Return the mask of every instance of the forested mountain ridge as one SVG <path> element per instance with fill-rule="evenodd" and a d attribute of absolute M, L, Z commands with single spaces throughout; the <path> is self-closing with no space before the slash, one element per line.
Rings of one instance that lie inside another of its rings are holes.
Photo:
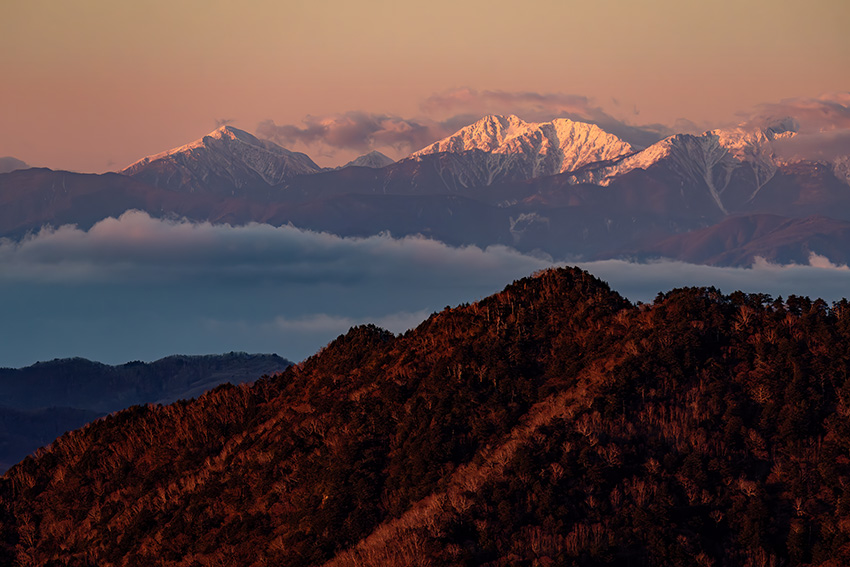
<path fill-rule="evenodd" d="M 850 563 L 850 382 L 850 306 L 790 296 L 787 300 L 694 287 L 659 295 L 652 305 L 631 305 L 600 281 L 576 269 L 560 269 L 523 279 L 481 302 L 437 313 L 416 329 L 398 337 L 371 326 L 355 328 L 309 360 L 251 386 L 221 387 L 192 402 L 130 408 L 65 436 L 0 477 L 0 562 L 42 565 L 400 565 L 842 565 Z"/>

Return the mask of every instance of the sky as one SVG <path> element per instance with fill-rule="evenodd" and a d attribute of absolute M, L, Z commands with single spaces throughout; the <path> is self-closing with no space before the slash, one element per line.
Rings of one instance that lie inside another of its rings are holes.
<path fill-rule="evenodd" d="M 30 165 L 87 172 L 116 171 L 142 157 L 190 142 L 226 123 L 307 153 L 322 166 L 340 165 L 373 148 L 400 158 L 489 113 L 512 113 L 539 122 L 560 116 L 592 121 L 631 142 L 647 144 L 664 135 L 792 115 L 802 124 L 798 136 L 774 147 L 787 155 L 850 156 L 850 4 L 844 0 L 718 0 L 480 1 L 202 0 L 116 2 L 112 0 L 3 0 L 0 17 L 0 166 L 22 160 Z M 455 248 L 419 238 L 395 239 L 386 234 L 358 240 L 262 224 L 236 227 L 150 219 L 145 213 L 131 212 L 83 230 L 71 226 L 47 230 L 21 241 L 0 240 L 0 366 L 18 367 L 53 358 L 79 356 L 110 363 L 232 351 L 275 352 L 294 361 L 306 358 L 353 325 L 370 322 L 400 333 L 445 307 L 478 300 L 535 271 L 559 264 L 557 259 L 524 255 L 506 248 Z M 658 292 L 684 285 L 714 285 L 726 293 L 736 290 L 840 299 L 850 287 L 850 270 L 815 257 L 808 266 L 773 266 L 762 262 L 749 268 L 715 268 L 671 262 L 638 265 L 615 261 L 581 264 L 632 301 L 651 301 Z"/>
<path fill-rule="evenodd" d="M 428 2 L 321 0 L 203 0 L 115 2 L 111 0 L 5 0 L 0 11 L 0 156 L 13 156 L 31 165 L 88 172 L 115 171 L 144 156 L 193 141 L 224 123 L 271 137 L 309 155 L 321 165 L 337 165 L 375 147 L 397 159 L 467 121 L 492 112 L 517 112 L 529 120 L 562 113 L 656 130 L 704 129 L 736 122 L 767 104 L 850 91 L 850 3 L 843 0 L 717 0 L 710 2 L 671 0 L 613 1 L 537 0 L 523 3 L 488 0 L 432 0 Z M 366 124 L 366 136 L 351 133 Z"/>

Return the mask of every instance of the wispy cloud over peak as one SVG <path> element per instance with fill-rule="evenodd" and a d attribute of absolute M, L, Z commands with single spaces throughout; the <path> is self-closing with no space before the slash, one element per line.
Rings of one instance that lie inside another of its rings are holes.
<path fill-rule="evenodd" d="M 647 146 L 672 133 L 668 127 L 660 124 L 634 125 L 624 119 L 617 118 L 605 110 L 592 99 L 587 96 L 563 93 L 542 93 L 527 91 L 479 90 L 470 88 L 461 88 L 431 95 L 421 103 L 421 109 L 426 113 L 433 116 L 464 116 L 494 114 L 514 114 L 526 120 L 538 122 L 548 121 L 554 118 L 566 118 L 595 124 L 636 146 Z M 638 116 L 639 112 L 636 108 L 628 112 L 633 116 Z M 619 101 L 613 101 L 613 106 L 620 107 Z"/>
<path fill-rule="evenodd" d="M 767 128 L 777 125 L 793 124 L 795 135 L 774 141 L 774 150 L 780 158 L 795 160 L 834 161 L 850 158 L 850 92 L 834 92 L 811 98 L 797 98 L 785 99 L 778 102 L 760 104 L 754 109 L 741 115 L 744 127 Z"/>
<path fill-rule="evenodd" d="M 284 145 L 303 144 L 307 146 L 324 146 L 332 150 L 350 150 L 364 152 L 379 148 L 389 148 L 408 153 L 426 145 L 445 133 L 436 123 L 421 120 L 407 119 L 398 116 L 357 111 L 352 111 L 347 113 L 323 116 L 307 116 L 300 125 L 290 124 L 278 125 L 272 120 L 267 120 L 259 124 L 257 131 L 258 135 Z"/>
<path fill-rule="evenodd" d="M 595 124 L 638 147 L 648 146 L 673 132 L 661 124 L 635 126 L 608 113 L 586 96 L 560 93 L 517 92 L 462 88 L 432 95 L 420 103 L 421 116 L 413 118 L 363 111 L 351 111 L 339 114 L 308 115 L 298 124 L 278 124 L 270 118 L 257 125 L 257 135 L 285 146 L 303 145 L 330 157 L 339 152 L 365 152 L 373 150 L 385 151 L 399 158 L 423 148 L 490 114 L 513 114 L 531 122 L 544 122 L 557 118 L 566 118 Z"/>

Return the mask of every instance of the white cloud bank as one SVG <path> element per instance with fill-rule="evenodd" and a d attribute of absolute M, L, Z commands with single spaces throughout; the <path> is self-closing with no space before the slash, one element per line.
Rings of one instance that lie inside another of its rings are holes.
<path fill-rule="evenodd" d="M 528 256 L 503 246 L 456 248 L 415 236 L 398 240 L 386 234 L 367 238 L 345 238 L 286 227 L 253 224 L 240 227 L 153 219 L 141 212 L 129 212 L 116 219 L 107 219 L 85 231 L 69 226 L 43 231 L 20 242 L 0 241 L 0 365 L 19 366 L 54 357 L 83 356 L 113 364 L 141 358 L 148 360 L 175 353 L 208 353 L 238 350 L 275 353 L 299 361 L 353 325 L 371 322 L 400 333 L 443 307 L 476 300 L 498 291 L 514 280 L 556 264 L 552 259 Z M 720 268 L 669 261 L 641 264 L 613 260 L 580 264 L 633 301 L 651 301 L 658 292 L 682 286 L 714 285 L 727 294 L 737 289 L 774 295 L 807 295 L 833 301 L 850 294 L 850 270 L 814 256 L 809 266 L 778 266 L 760 262 L 750 268 Z"/>

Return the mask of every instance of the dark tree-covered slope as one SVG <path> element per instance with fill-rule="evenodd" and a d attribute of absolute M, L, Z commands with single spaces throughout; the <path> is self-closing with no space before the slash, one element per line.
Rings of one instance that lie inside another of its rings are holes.
<path fill-rule="evenodd" d="M 828 305 L 800 297 L 781 299 L 691 287 L 659 296 L 653 305 L 631 305 L 601 282 L 580 270 L 563 268 L 520 280 L 491 298 L 436 314 L 415 330 L 398 337 L 371 326 L 355 328 L 303 363 L 253 385 L 221 387 L 192 402 L 132 408 L 68 434 L 0 477 L 0 563 L 47 565 L 715 565 L 846 565 L 850 560 L 850 382 L 850 303 Z"/>

